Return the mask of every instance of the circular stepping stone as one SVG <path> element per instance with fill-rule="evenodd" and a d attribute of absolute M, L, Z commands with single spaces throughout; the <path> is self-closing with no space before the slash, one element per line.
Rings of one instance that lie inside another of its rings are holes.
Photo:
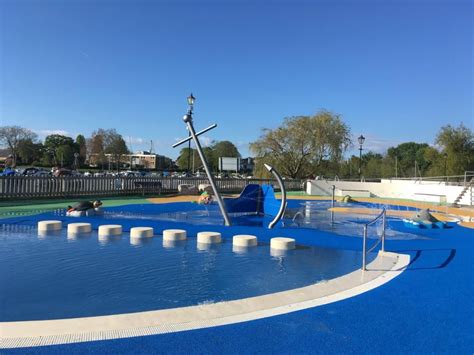
<path fill-rule="evenodd" d="M 121 235 L 122 233 L 122 226 L 120 225 L 101 225 L 100 227 L 99 225 L 98 232 L 99 236 L 114 236 Z"/>
<path fill-rule="evenodd" d="M 209 244 L 220 243 L 221 241 L 221 234 L 217 232 L 199 232 L 197 235 L 197 243 L 202 244 Z"/>
<path fill-rule="evenodd" d="M 130 229 L 130 237 L 132 238 L 153 237 L 154 233 L 154 229 L 151 227 L 134 227 Z"/>
<path fill-rule="evenodd" d="M 239 247 L 247 247 L 256 246 L 257 244 L 257 237 L 252 235 L 236 235 L 234 236 L 233 237 L 233 245 Z"/>
<path fill-rule="evenodd" d="M 62 229 L 62 222 L 57 220 L 46 220 L 42 221 L 39 221 L 38 224 L 38 231 L 57 231 Z"/>
<path fill-rule="evenodd" d="M 178 229 L 166 229 L 168 230 L 163 230 L 163 240 L 166 241 L 179 241 L 186 240 L 187 236 L 187 234 L 186 230 Z"/>
<path fill-rule="evenodd" d="M 291 238 L 281 237 L 271 238 L 271 247 L 272 249 L 285 250 L 290 250 L 295 248 L 295 239 Z"/>
<path fill-rule="evenodd" d="M 87 233 L 91 232 L 92 228 L 90 223 L 69 223 L 67 226 L 67 230 L 68 234 L 74 234 Z"/>

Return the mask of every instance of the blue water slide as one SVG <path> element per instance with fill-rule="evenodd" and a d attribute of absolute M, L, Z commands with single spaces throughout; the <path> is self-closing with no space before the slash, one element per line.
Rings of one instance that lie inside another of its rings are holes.
<path fill-rule="evenodd" d="M 269 185 L 248 184 L 243 190 L 239 197 L 230 199 L 225 199 L 226 208 L 229 213 L 256 213 L 263 214 L 266 216 L 277 216 L 280 206 L 280 201 L 276 199 L 273 187 Z"/>
<path fill-rule="evenodd" d="M 262 212 L 262 207 L 261 203 L 262 195 L 262 190 L 259 184 L 248 184 L 244 189 L 238 197 L 224 200 L 227 212 L 230 213 L 257 213 Z"/>

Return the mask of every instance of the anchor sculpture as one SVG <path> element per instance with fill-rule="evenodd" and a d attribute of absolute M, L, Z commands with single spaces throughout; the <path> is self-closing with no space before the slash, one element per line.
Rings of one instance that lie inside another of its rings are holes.
<path fill-rule="evenodd" d="M 183 120 L 186 124 L 190 136 L 176 143 L 172 147 L 174 148 L 188 141 L 193 140 L 204 167 L 207 176 L 217 201 L 225 222 L 226 227 L 231 225 L 231 223 L 228 214 L 226 210 L 225 205 L 215 183 L 214 178 L 211 172 L 204 154 L 198 137 L 202 134 L 209 131 L 217 126 L 217 124 L 214 124 L 196 133 L 193 124 L 193 117 L 192 117 L 195 98 L 192 94 L 187 98 L 189 107 L 187 114 L 183 116 Z"/>

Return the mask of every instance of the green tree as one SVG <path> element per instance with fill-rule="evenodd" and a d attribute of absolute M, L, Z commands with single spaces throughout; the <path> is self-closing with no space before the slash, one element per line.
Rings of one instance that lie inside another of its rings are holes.
<path fill-rule="evenodd" d="M 81 166 L 85 163 L 87 156 L 87 146 L 85 137 L 83 135 L 79 134 L 76 138 L 75 143 L 77 150 L 78 155 L 79 153 L 79 162 L 78 160 L 79 166 Z"/>
<path fill-rule="evenodd" d="M 362 155 L 362 167 L 361 174 L 366 178 L 378 178 L 382 177 L 382 170 L 383 156 L 380 154 L 372 152 L 367 153 Z"/>
<path fill-rule="evenodd" d="M 18 126 L 2 126 L 0 129 L 0 144 L 7 146 L 10 151 L 10 153 L 13 157 L 12 166 L 16 166 L 16 161 L 18 154 L 18 146 L 22 140 L 30 140 L 33 142 L 37 139 L 37 135 L 29 129 Z"/>
<path fill-rule="evenodd" d="M 72 166 L 74 159 L 73 155 L 76 150 L 76 146 L 73 139 L 67 136 L 57 134 L 53 134 L 46 137 L 44 143 L 44 150 L 42 162 L 46 165 L 67 166 Z"/>
<path fill-rule="evenodd" d="M 56 160 L 57 164 L 63 167 L 65 166 L 70 167 L 73 165 L 74 159 L 74 154 L 75 150 L 73 145 L 62 145 L 58 147 L 57 147 L 55 151 Z"/>
<path fill-rule="evenodd" d="M 438 133 L 436 138 L 435 143 L 441 147 L 443 153 L 446 157 L 446 175 L 459 175 L 464 174 L 465 171 L 474 171 L 474 139 L 472 131 L 461 123 L 457 128 L 450 125 L 443 126 Z"/>
<path fill-rule="evenodd" d="M 256 176 L 265 176 L 263 165 L 265 163 L 271 164 L 285 176 L 293 178 L 299 178 L 311 175 L 323 175 L 327 169 L 337 170 L 345 151 L 350 144 L 350 131 L 339 115 L 323 110 L 312 116 L 299 116 L 285 119 L 282 125 L 275 129 L 264 129 L 260 138 L 256 141 L 250 144 L 250 148 L 256 157 Z"/>
<path fill-rule="evenodd" d="M 180 152 L 178 159 L 177 158 L 176 163 L 179 169 L 183 170 L 187 170 L 188 166 L 188 156 L 189 158 L 189 166 L 192 171 L 203 170 L 203 164 L 198 153 L 197 149 L 182 148 Z M 214 164 L 214 150 L 210 147 L 203 147 L 202 149 L 211 171 L 217 171 L 217 163 Z"/>
<path fill-rule="evenodd" d="M 214 143 L 211 147 L 212 151 L 212 155 L 211 160 L 209 163 L 213 168 L 213 170 L 217 171 L 219 167 L 218 163 L 220 157 L 235 157 L 240 158 L 241 156 L 236 146 L 232 142 L 228 141 L 220 141 Z"/>
<path fill-rule="evenodd" d="M 429 144 L 423 143 L 408 142 L 400 144 L 396 147 L 392 147 L 388 149 L 387 153 L 390 158 L 396 162 L 398 171 L 397 175 L 400 177 L 411 177 L 420 175 L 425 176 L 430 164 L 425 159 L 425 150 L 429 148 Z M 414 170 L 416 165 L 416 171 Z"/>
<path fill-rule="evenodd" d="M 36 143 L 31 139 L 23 139 L 18 142 L 17 150 L 18 156 L 22 164 L 38 164 L 41 160 L 44 151 L 44 147 L 42 143 Z"/>
<path fill-rule="evenodd" d="M 427 147 L 424 152 L 424 158 L 429 164 L 428 170 L 426 172 L 426 176 L 445 176 L 447 172 L 447 166 L 446 162 L 447 162 L 446 158 L 447 158 L 446 154 L 439 152 L 436 148 L 432 147 Z"/>
<path fill-rule="evenodd" d="M 181 149 L 179 156 L 176 161 L 176 163 L 181 170 L 187 170 L 189 166 L 191 169 L 192 165 L 193 154 L 198 152 L 193 151 L 195 150 L 194 149 L 185 147 Z"/>

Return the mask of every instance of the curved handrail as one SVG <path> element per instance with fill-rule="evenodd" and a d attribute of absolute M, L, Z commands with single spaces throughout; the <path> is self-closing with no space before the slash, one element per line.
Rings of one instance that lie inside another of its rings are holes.
<path fill-rule="evenodd" d="M 366 269 L 366 254 L 370 252 L 376 248 L 382 242 L 381 251 L 384 252 L 385 250 L 385 240 L 386 218 L 386 208 L 383 208 L 380 214 L 372 220 L 364 224 L 363 237 L 362 266 L 362 270 L 365 271 Z M 383 222 L 382 223 L 382 235 L 374 245 L 367 251 L 367 231 L 368 227 L 376 222 L 382 218 Z"/>
<path fill-rule="evenodd" d="M 369 222 L 365 224 L 365 226 L 369 226 L 373 224 L 382 217 L 386 214 L 386 208 L 384 207 L 379 215 Z"/>

